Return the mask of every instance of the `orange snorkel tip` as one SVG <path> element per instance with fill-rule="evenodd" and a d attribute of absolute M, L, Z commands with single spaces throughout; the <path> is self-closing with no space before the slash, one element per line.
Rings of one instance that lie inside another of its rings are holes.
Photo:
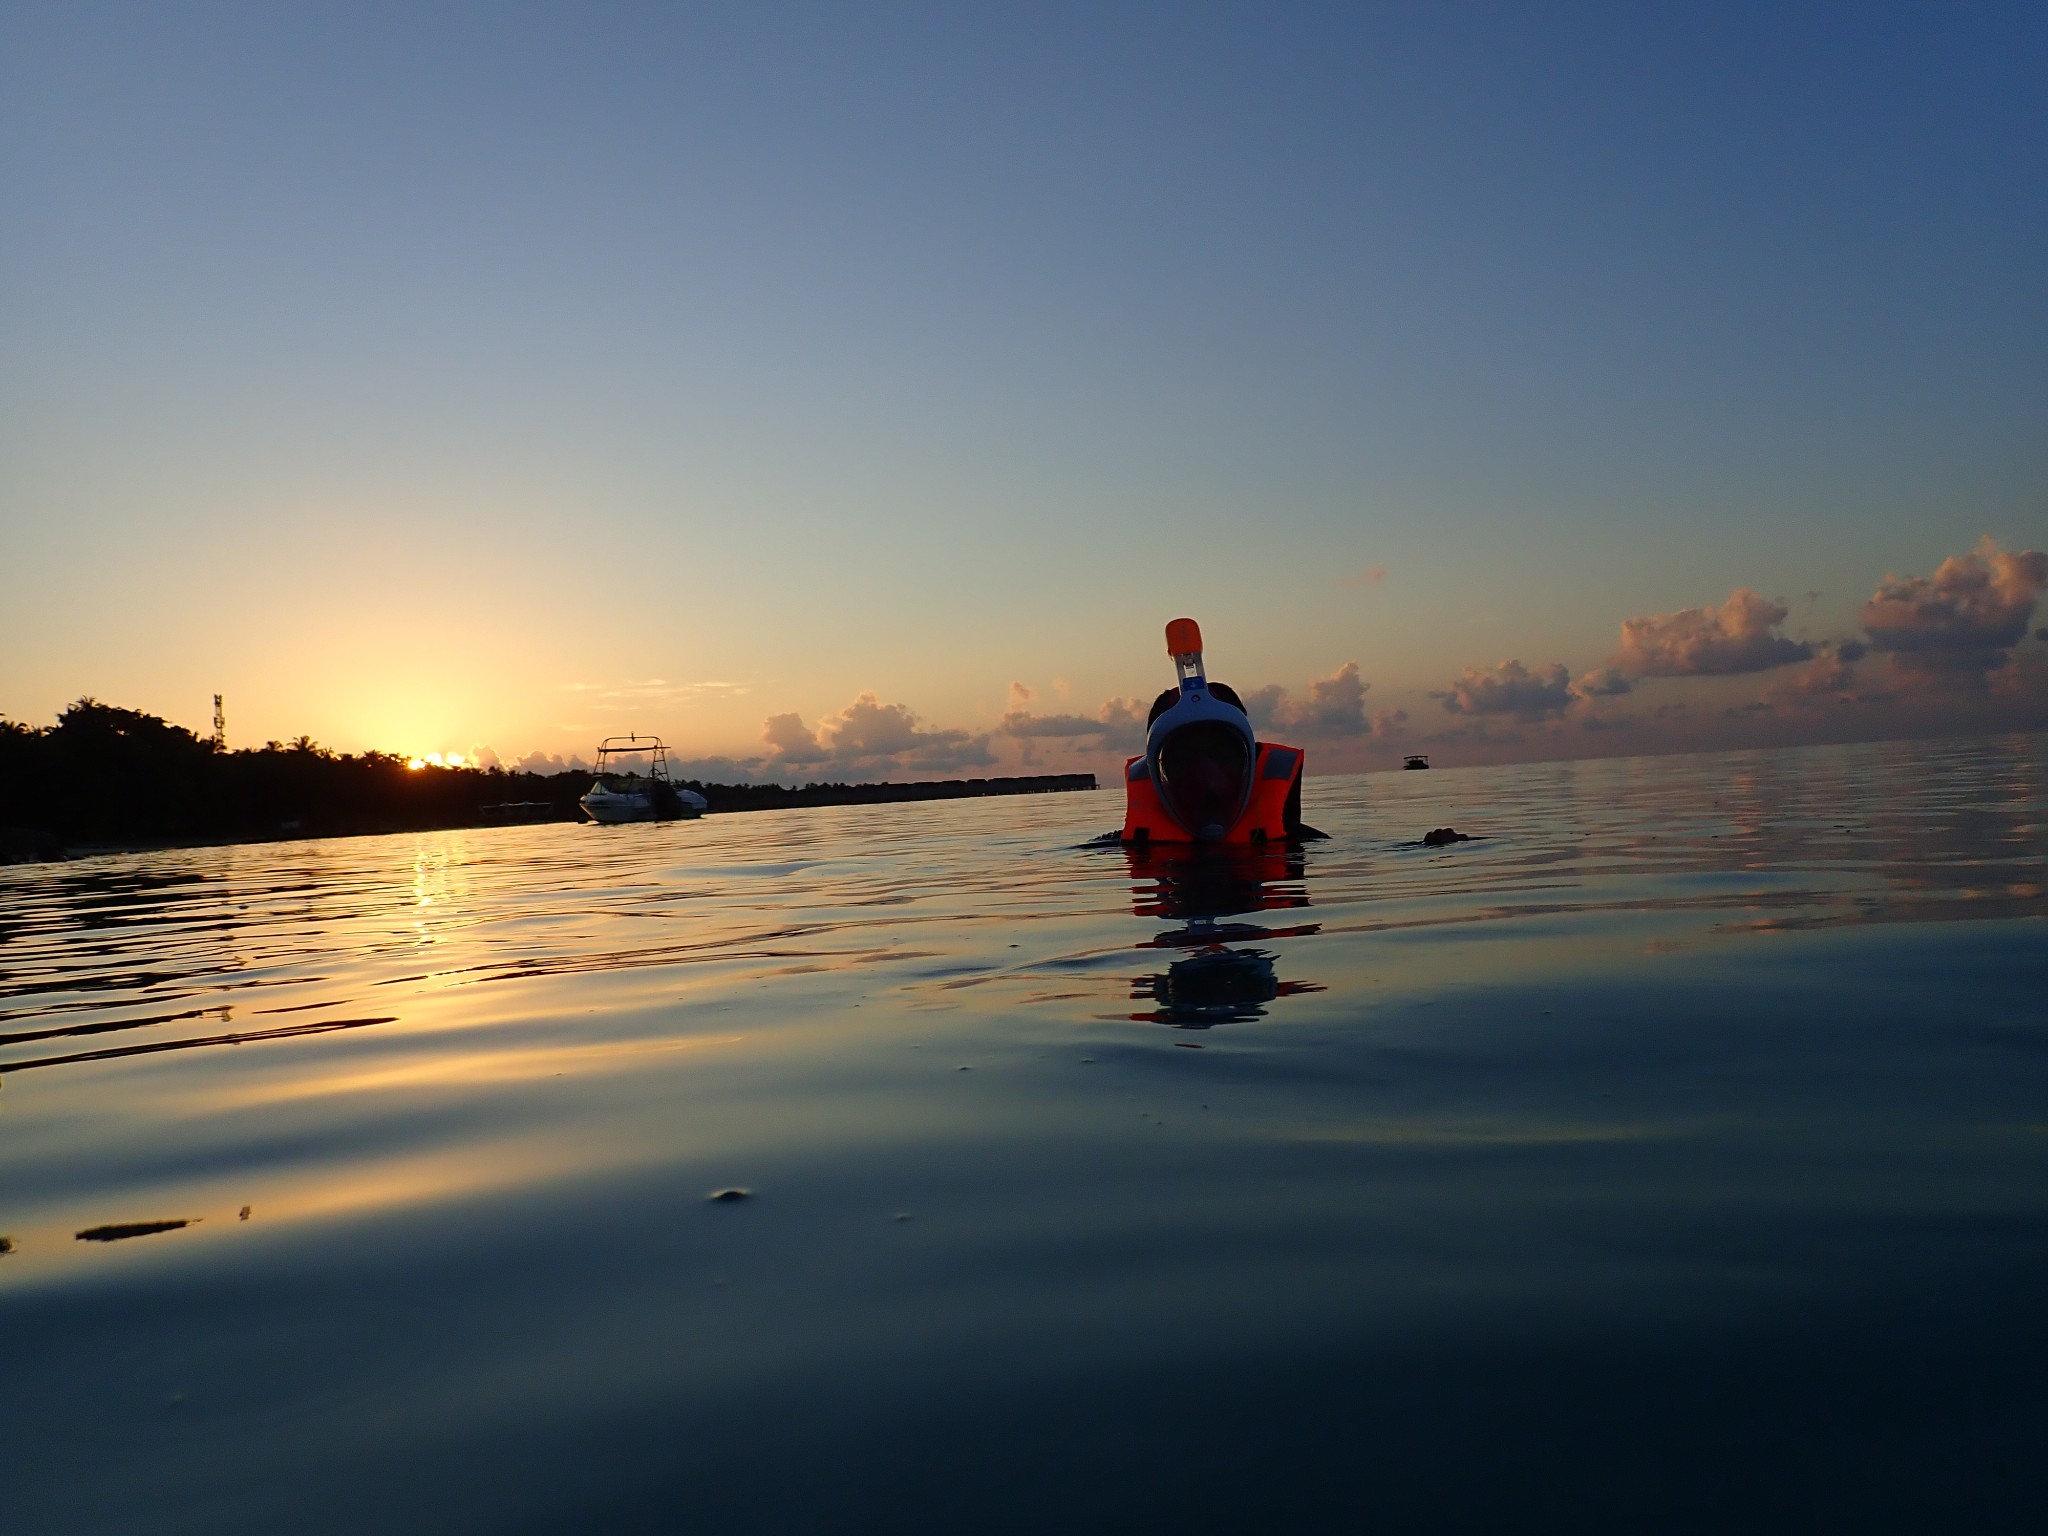
<path fill-rule="evenodd" d="M 1175 657 L 1200 654 L 1202 650 L 1202 641 L 1199 627 L 1196 621 L 1190 618 L 1183 617 L 1167 622 L 1165 633 L 1168 654 Z"/>

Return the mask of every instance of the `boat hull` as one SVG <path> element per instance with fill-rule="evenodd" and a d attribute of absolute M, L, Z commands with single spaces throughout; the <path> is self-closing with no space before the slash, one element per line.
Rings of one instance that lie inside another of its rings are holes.
<path fill-rule="evenodd" d="M 646 821 L 681 819 L 693 819 L 703 814 L 704 806 L 692 803 L 695 797 L 686 792 L 674 797 L 675 803 L 666 808 L 656 805 L 653 795 L 591 792 L 580 798 L 579 804 L 586 816 L 599 824 L 621 824 Z"/>

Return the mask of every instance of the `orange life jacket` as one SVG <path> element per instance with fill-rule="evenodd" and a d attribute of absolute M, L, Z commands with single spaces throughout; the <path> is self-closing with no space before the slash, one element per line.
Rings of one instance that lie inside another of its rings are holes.
<path fill-rule="evenodd" d="M 1303 774 L 1304 753 L 1299 749 L 1267 743 L 1257 743 L 1251 794 L 1243 813 L 1225 834 L 1225 843 L 1280 841 L 1287 837 L 1286 810 Z M 1121 835 L 1123 842 L 1193 842 L 1193 835 L 1170 815 L 1146 767 L 1143 756 L 1126 761 L 1127 816 Z"/>

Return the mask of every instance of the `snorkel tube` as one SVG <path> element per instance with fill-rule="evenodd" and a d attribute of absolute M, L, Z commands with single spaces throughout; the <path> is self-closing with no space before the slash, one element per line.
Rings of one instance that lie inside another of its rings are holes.
<path fill-rule="evenodd" d="M 1244 813 L 1252 795 L 1256 742 L 1245 711 L 1212 695 L 1205 675 L 1199 626 L 1190 618 L 1178 618 L 1166 625 L 1166 642 L 1179 679 L 1179 698 L 1151 722 L 1143 762 L 1167 814 L 1196 842 L 1222 842 Z"/>

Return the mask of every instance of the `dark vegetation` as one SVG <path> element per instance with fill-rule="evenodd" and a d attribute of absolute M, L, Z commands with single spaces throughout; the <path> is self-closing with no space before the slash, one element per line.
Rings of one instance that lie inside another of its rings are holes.
<path fill-rule="evenodd" d="M 0 718 L 0 860 L 56 857 L 75 848 L 406 831 L 523 821 L 580 819 L 577 800 L 593 780 L 589 769 L 542 775 L 496 769 L 408 767 L 405 759 L 389 753 L 335 754 L 306 738 L 231 752 L 153 715 L 83 699 L 67 708 L 53 726 L 39 729 Z M 894 784 L 724 785 L 678 782 L 705 795 L 713 812 L 901 801 L 1095 788 L 1092 774 Z"/>

